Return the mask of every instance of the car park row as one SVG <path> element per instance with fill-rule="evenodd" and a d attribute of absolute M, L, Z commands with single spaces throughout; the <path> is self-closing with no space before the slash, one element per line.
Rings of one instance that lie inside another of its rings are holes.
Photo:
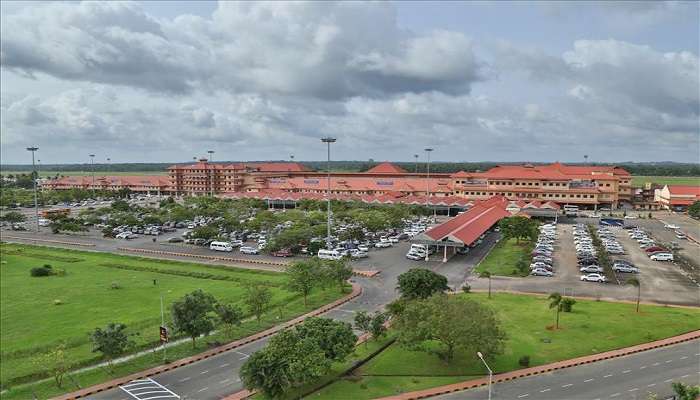
<path fill-rule="evenodd" d="M 552 255 L 553 255 L 556 238 L 556 223 L 549 223 L 540 226 L 538 238 L 532 253 L 532 262 L 530 265 L 530 275 L 537 276 L 551 277 L 555 273 Z"/>
<path fill-rule="evenodd" d="M 593 240 L 586 224 L 578 224 L 573 228 L 573 233 L 579 271 L 583 273 L 580 277 L 580 281 L 606 283 L 607 279 L 604 274 L 604 270 L 599 264 L 598 253 L 594 245 Z"/>
<path fill-rule="evenodd" d="M 674 254 L 669 249 L 656 243 L 644 230 L 637 228 L 631 227 L 628 231 L 630 238 L 638 242 L 640 247 L 651 260 L 658 261 L 674 261 Z"/>

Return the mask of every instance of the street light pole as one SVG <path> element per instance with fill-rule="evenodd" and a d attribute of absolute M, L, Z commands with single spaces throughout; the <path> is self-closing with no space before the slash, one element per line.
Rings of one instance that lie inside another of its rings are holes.
<path fill-rule="evenodd" d="M 90 154 L 91 162 L 91 167 L 92 183 L 93 201 L 96 196 L 95 191 L 95 181 L 94 164 L 94 160 L 95 154 Z"/>
<path fill-rule="evenodd" d="M 321 139 L 322 142 L 327 144 L 327 232 L 326 247 L 329 251 L 331 248 L 331 189 L 330 164 L 330 145 L 336 141 L 336 139 L 331 137 L 326 137 Z"/>
<path fill-rule="evenodd" d="M 418 160 L 419 156 L 418 154 L 414 154 L 415 162 L 415 171 L 416 175 L 418 172 L 418 162 L 419 164 Z"/>
<path fill-rule="evenodd" d="M 26 149 L 32 153 L 32 174 L 34 194 L 35 217 L 36 221 L 36 231 L 39 232 L 39 217 L 38 208 L 37 185 L 37 174 L 35 168 L 35 151 L 37 151 L 38 147 L 35 146 L 26 148 Z"/>
<path fill-rule="evenodd" d="M 488 394 L 488 400 L 491 400 L 492 388 L 491 390 L 492 382 L 492 377 L 493 373 L 492 371 L 484 359 L 482 354 L 481 352 L 477 352 L 478 356 L 486 367 L 489 372 Z"/>
<path fill-rule="evenodd" d="M 212 169 L 210 173 L 210 187 L 211 195 L 213 198 L 214 194 L 214 180 L 215 166 L 213 163 L 213 154 L 216 153 L 212 150 L 208 150 L 207 152 L 209 155 L 209 161 L 212 167 Z"/>
<path fill-rule="evenodd" d="M 426 207 L 430 208 L 429 207 L 429 196 L 430 190 L 429 192 L 430 178 L 430 154 L 433 150 L 433 148 L 426 148 L 423 150 L 425 150 L 427 157 L 427 166 L 426 187 Z M 429 259 L 429 250 L 426 246 L 426 252 L 425 261 L 427 262 Z"/>

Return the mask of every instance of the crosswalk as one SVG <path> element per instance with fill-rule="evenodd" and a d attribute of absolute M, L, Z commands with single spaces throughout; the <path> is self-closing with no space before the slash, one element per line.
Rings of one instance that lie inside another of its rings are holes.
<path fill-rule="evenodd" d="M 144 400 L 167 399 L 173 400 L 180 399 L 180 396 L 171 391 L 151 378 L 144 379 L 134 380 L 124 385 L 118 387 L 136 400 Z"/>

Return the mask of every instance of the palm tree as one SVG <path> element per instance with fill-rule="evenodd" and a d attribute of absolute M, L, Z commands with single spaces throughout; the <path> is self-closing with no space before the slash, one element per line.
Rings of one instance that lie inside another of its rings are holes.
<path fill-rule="evenodd" d="M 637 293 L 636 310 L 637 314 L 639 312 L 640 296 L 641 288 L 640 281 L 636 278 L 628 278 L 625 284 L 633 286 L 637 288 Z"/>
<path fill-rule="evenodd" d="M 488 271 L 482 271 L 479 276 L 481 278 L 488 278 L 488 297 L 490 300 L 491 296 L 491 273 Z"/>
<path fill-rule="evenodd" d="M 548 299 L 550 300 L 549 308 L 552 309 L 552 308 L 556 308 L 556 329 L 560 328 L 559 327 L 559 314 L 561 310 L 562 298 L 561 294 L 557 292 L 554 292 L 549 295 Z"/>

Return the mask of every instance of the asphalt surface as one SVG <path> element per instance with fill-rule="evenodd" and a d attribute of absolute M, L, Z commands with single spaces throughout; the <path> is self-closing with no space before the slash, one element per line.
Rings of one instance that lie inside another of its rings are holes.
<path fill-rule="evenodd" d="M 454 287 L 461 284 L 474 266 L 485 255 L 495 239 L 494 235 L 486 238 L 485 242 L 468 254 L 453 257 L 446 263 L 441 262 L 442 254 L 434 254 L 430 261 L 411 261 L 404 257 L 409 247 L 408 243 L 404 242 L 389 248 L 370 252 L 370 258 L 352 262 L 356 269 L 379 270 L 380 274 L 373 278 L 356 278 L 352 280 L 361 285 L 364 291 L 358 298 L 324 314 L 324 317 L 350 322 L 354 319 L 354 313 L 361 310 L 370 311 L 381 310 L 386 304 L 397 298 L 398 294 L 395 289 L 398 275 L 413 267 L 427 268 L 447 276 L 449 284 Z M 263 347 L 270 340 L 266 338 L 211 358 L 151 377 L 157 382 L 185 399 L 217 399 L 244 389 L 237 373 L 249 355 Z M 107 399 L 128 400 L 133 398 L 120 389 L 114 389 L 88 397 L 92 400 Z"/>
<path fill-rule="evenodd" d="M 492 385 L 492 399 L 578 400 L 629 399 L 648 399 L 650 394 L 657 394 L 659 400 L 673 394 L 670 382 L 682 382 L 696 385 L 700 384 L 700 340 L 690 342 L 581 366 Z M 435 398 L 455 400 L 460 399 L 467 400 L 486 399 L 488 395 L 487 387 L 479 388 L 440 396 Z"/>

